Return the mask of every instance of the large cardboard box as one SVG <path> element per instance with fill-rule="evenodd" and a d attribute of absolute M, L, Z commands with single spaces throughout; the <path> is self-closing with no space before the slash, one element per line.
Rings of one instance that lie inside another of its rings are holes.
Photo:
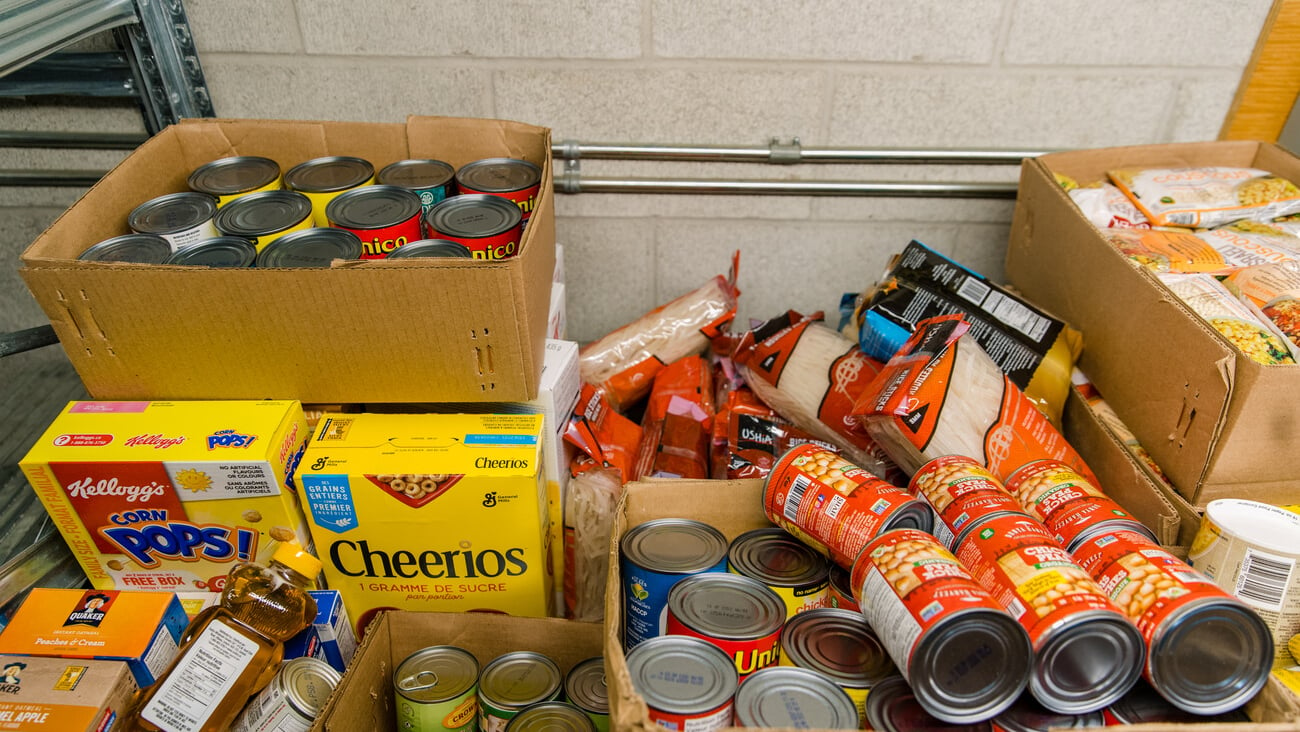
<path fill-rule="evenodd" d="M 313 402 L 528 400 L 536 394 L 546 331 L 555 253 L 550 133 L 544 128 L 498 120 L 414 117 L 404 124 L 238 120 L 187 120 L 169 127 L 140 146 L 68 210 L 23 253 L 21 274 L 50 320 L 90 394 L 103 399 L 293 398 Z M 326 154 L 367 158 L 377 169 L 404 158 L 436 158 L 457 166 L 490 156 L 522 158 L 542 168 L 541 190 L 516 259 L 503 260 L 411 259 L 357 263 L 326 269 L 223 269 L 82 262 L 75 258 L 93 243 L 127 232 L 126 216 L 136 205 L 159 195 L 186 190 L 188 173 L 203 163 L 230 155 L 259 155 L 275 159 L 283 169 Z"/>
<path fill-rule="evenodd" d="M 1006 264 L 1008 280 L 1030 299 L 1082 331 L 1085 345 L 1079 364 L 1184 496 L 1197 505 L 1226 496 L 1282 503 L 1295 500 L 1294 468 L 1289 457 L 1300 434 L 1300 412 L 1295 409 L 1295 397 L 1300 391 L 1300 366 L 1264 366 L 1249 359 L 1169 293 L 1149 271 L 1132 266 L 1084 217 L 1052 175 L 1060 172 L 1082 183 L 1103 179 L 1109 169 L 1202 166 L 1256 167 L 1300 181 L 1300 160 L 1276 145 L 1252 142 L 1215 142 L 1115 148 L 1050 154 L 1023 163 Z"/>

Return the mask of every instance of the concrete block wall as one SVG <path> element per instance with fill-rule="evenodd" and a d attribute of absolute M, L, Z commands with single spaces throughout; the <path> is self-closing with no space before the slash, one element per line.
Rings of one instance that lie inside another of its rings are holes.
<path fill-rule="evenodd" d="M 415 2 L 334 0 L 186 0 L 186 8 L 218 116 L 398 121 L 410 114 L 501 117 L 550 126 L 557 141 L 764 145 L 774 137 L 820 147 L 1071 148 L 1213 139 L 1217 135 L 1270 6 L 1269 0 L 1155 0 L 1139 3 L 1109 0 L 817 0 L 785 3 L 724 0 L 446 0 Z M 1010 201 L 752 196 L 560 194 L 557 233 L 566 248 L 570 336 L 588 341 L 726 270 L 731 250 L 741 248 L 742 319 L 770 317 L 790 308 L 833 312 L 841 293 L 866 288 L 905 242 L 915 237 L 998 279 L 1013 205 Z M 872 180 L 1016 180 L 1015 167 L 668 164 L 583 161 L 583 175 Z M 11 220 L 10 237 L 24 238 L 66 204 L 67 191 L 0 191 L 0 220 Z M 8 312 L 30 315 L 20 297 Z"/>

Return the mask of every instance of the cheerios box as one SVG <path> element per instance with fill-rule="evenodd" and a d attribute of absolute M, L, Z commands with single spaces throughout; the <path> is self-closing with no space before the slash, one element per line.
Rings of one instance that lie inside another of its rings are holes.
<path fill-rule="evenodd" d="M 0 656 L 0 730 L 49 730 L 53 732 L 101 732 L 112 728 L 126 712 L 138 687 L 126 665 L 122 662 L 5 656 Z"/>
<path fill-rule="evenodd" d="M 305 518 L 289 478 L 309 433 L 298 401 L 173 401 L 127 402 L 79 401 L 67 405 L 19 464 L 92 584 L 98 589 L 133 589 L 171 591 L 220 590 L 231 567 L 239 561 L 267 561 L 279 542 L 294 539 L 311 546 Z"/>
<path fill-rule="evenodd" d="M 542 464 L 543 415 L 537 414 L 363 414 L 325 414 L 308 444 L 297 477 L 307 507 L 328 585 L 339 592 L 359 631 L 382 609 L 449 612 L 487 610 L 527 616 L 545 616 L 550 611 L 552 582 L 546 563 L 547 483 Z"/>

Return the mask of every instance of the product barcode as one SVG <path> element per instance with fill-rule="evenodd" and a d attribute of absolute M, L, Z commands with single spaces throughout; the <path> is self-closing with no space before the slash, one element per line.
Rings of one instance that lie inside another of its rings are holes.
<path fill-rule="evenodd" d="M 1047 319 L 1035 313 L 1021 303 L 1000 293 L 991 293 L 988 301 L 985 305 L 985 310 L 1000 321 L 1009 326 L 1016 329 L 1035 341 L 1041 339 L 1050 324 Z"/>
<path fill-rule="evenodd" d="M 1288 580 L 1294 568 L 1294 561 L 1281 557 L 1264 554 L 1247 549 L 1238 578 L 1235 594 L 1242 599 L 1276 611 L 1281 611 Z"/>
<path fill-rule="evenodd" d="M 990 287 L 984 283 L 972 277 L 967 277 L 958 287 L 957 294 L 961 297 L 977 305 L 981 304 L 991 291 Z"/>
<path fill-rule="evenodd" d="M 1164 214 L 1169 224 L 1183 226 L 1195 226 L 1198 222 L 1198 214 L 1189 212 L 1172 212 Z"/>
<path fill-rule="evenodd" d="M 811 480 L 804 476 L 798 476 L 793 483 L 787 496 L 783 509 L 783 515 L 786 520 L 793 522 L 797 521 L 798 509 L 800 504 L 807 489 L 811 484 Z"/>

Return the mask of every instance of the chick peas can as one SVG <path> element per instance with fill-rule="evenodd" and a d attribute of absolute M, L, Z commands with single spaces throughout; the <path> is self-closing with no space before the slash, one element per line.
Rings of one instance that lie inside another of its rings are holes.
<path fill-rule="evenodd" d="M 301 193 L 310 199 L 313 223 L 318 227 L 330 226 L 326 211 L 328 204 L 341 193 L 360 187 L 373 184 L 375 180 L 374 166 L 365 159 L 348 156 L 326 156 L 305 161 L 289 169 L 284 175 L 283 182 L 284 188 Z"/>
<path fill-rule="evenodd" d="M 785 605 L 787 618 L 804 611 L 826 606 L 830 563 L 826 558 L 782 529 L 772 527 L 752 530 L 739 535 L 730 544 L 727 557 L 728 571 L 755 579 L 766 585 L 782 599 Z"/>
<path fill-rule="evenodd" d="M 950 551 L 954 548 L 958 534 L 987 517 L 1002 512 L 1020 512 L 1022 507 L 997 478 L 978 461 L 967 456 L 949 455 L 935 458 L 924 464 L 913 476 L 908 489 L 919 498 L 929 504 L 936 514 L 933 533 Z"/>
<path fill-rule="evenodd" d="M 1138 520 L 1086 478 L 1064 463 L 1049 458 L 1026 463 L 1008 476 L 1006 487 L 1026 511 L 1044 523 L 1062 545 L 1072 552 L 1085 538 L 1101 531 L 1122 529 L 1141 533 L 1153 542 L 1157 541 L 1156 537 Z"/>
<path fill-rule="evenodd" d="M 866 724 L 866 701 L 873 687 L 897 671 L 887 652 L 861 612 L 830 608 L 822 608 L 808 611 L 788 620 L 782 630 L 780 641 L 782 651 L 781 664 L 811 669 L 836 682 L 855 704 L 859 717 L 859 727 Z"/>

